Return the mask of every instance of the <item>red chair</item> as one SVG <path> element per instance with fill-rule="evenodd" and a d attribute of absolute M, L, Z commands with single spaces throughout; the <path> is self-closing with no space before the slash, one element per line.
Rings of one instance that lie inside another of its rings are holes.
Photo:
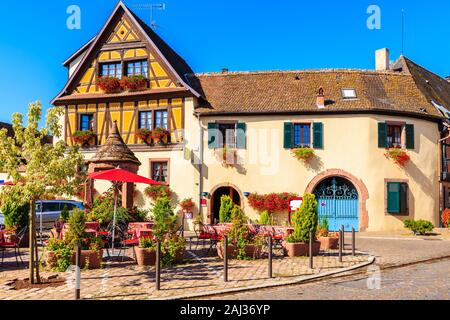
<path fill-rule="evenodd" d="M 2 252 L 2 258 L 1 265 L 3 265 L 4 259 L 4 254 L 7 249 L 14 249 L 14 250 L 16 261 L 17 266 L 19 266 L 19 257 L 22 264 L 24 263 L 21 257 L 20 252 L 20 246 L 25 235 L 29 227 L 25 227 L 19 231 L 16 235 L 11 242 L 8 242 L 4 241 L 0 243 L 0 249 Z"/>

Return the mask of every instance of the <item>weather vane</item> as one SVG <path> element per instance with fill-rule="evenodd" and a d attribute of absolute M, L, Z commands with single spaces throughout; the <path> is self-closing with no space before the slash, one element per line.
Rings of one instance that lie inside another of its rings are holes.
<path fill-rule="evenodd" d="M 138 10 L 150 10 L 150 26 L 152 30 L 155 30 L 157 26 L 158 27 L 159 27 L 153 17 L 154 15 L 154 10 L 160 10 L 164 11 L 166 7 L 165 3 L 155 4 L 150 4 L 146 3 L 148 4 L 136 4 L 135 7 Z"/>

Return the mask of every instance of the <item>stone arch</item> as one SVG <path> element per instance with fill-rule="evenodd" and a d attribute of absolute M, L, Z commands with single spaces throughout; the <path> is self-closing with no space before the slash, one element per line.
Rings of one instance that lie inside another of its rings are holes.
<path fill-rule="evenodd" d="M 213 187 L 209 193 L 208 206 L 207 215 L 208 213 L 207 219 L 212 225 L 214 217 L 213 208 L 213 197 L 216 191 L 217 191 L 222 188 L 227 187 L 234 189 L 239 195 L 241 208 L 244 210 L 245 202 L 245 198 L 242 191 L 236 185 L 229 183 L 224 183 L 216 185 L 214 188 Z"/>
<path fill-rule="evenodd" d="M 328 178 L 335 177 L 341 177 L 346 179 L 350 181 L 354 185 L 358 192 L 360 200 L 359 205 L 359 223 L 360 231 L 365 231 L 368 227 L 369 220 L 367 206 L 366 202 L 369 198 L 369 193 L 367 188 L 361 179 L 359 179 L 353 175 L 343 170 L 339 169 L 330 169 L 316 176 L 308 185 L 306 189 L 306 193 L 313 193 L 316 187 L 324 180 Z"/>

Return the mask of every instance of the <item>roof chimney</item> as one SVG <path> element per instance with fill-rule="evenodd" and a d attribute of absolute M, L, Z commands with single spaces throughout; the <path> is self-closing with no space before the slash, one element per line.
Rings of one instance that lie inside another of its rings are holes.
<path fill-rule="evenodd" d="M 446 81 L 450 82 L 450 76 L 446 76 L 445 79 Z"/>
<path fill-rule="evenodd" d="M 376 70 L 379 71 L 385 71 L 390 69 L 389 50 L 390 49 L 384 48 L 382 49 L 380 49 L 375 52 L 376 64 Z"/>
<path fill-rule="evenodd" d="M 221 71 L 221 73 L 228 73 L 229 71 L 229 69 L 227 68 L 222 68 Z"/>
<path fill-rule="evenodd" d="M 325 100 L 324 91 L 322 87 L 320 87 L 317 94 L 316 101 L 316 106 L 320 109 L 326 108 L 325 107 Z"/>

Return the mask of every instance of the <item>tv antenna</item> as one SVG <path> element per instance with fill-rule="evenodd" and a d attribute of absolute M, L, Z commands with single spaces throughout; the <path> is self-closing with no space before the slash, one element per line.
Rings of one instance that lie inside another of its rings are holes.
<path fill-rule="evenodd" d="M 166 7 L 165 3 L 162 3 L 158 4 L 136 4 L 135 7 L 138 10 L 149 10 L 150 12 L 150 27 L 153 31 L 154 30 L 158 27 L 159 27 L 154 19 L 154 10 L 159 10 L 163 11 L 167 8 Z"/>
<path fill-rule="evenodd" d="M 405 11 L 403 8 L 401 12 L 402 14 L 402 23 L 401 46 L 401 51 L 402 55 L 404 55 L 404 51 L 405 37 Z"/>

